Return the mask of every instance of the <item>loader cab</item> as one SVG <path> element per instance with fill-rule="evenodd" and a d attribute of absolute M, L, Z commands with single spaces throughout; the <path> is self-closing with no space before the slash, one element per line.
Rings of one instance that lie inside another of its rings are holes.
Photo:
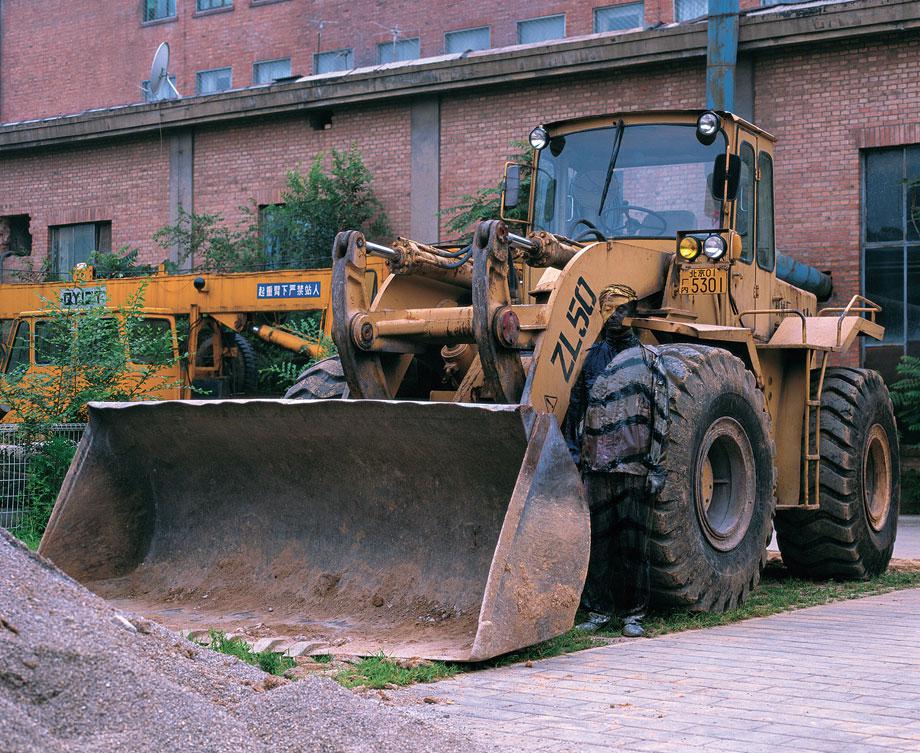
<path fill-rule="evenodd" d="M 534 128 L 530 137 L 534 152 L 529 219 L 534 230 L 543 230 L 583 243 L 626 240 L 634 245 L 675 250 L 674 286 L 669 286 L 662 305 L 727 324 L 738 324 L 736 308 L 724 293 L 731 293 L 744 311 L 792 307 L 806 309 L 815 307 L 790 285 L 776 280 L 773 198 L 773 136 L 728 112 L 697 111 L 635 113 L 578 119 Z M 777 325 L 777 316 L 756 313 L 741 323 L 766 339 Z"/>

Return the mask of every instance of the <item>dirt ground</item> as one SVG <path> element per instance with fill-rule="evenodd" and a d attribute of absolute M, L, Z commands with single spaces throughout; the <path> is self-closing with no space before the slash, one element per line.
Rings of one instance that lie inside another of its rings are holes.
<path fill-rule="evenodd" d="M 0 748 L 6 753 L 74 751 L 298 751 L 477 751 L 486 749 L 457 729 L 425 721 L 376 700 L 345 690 L 329 679 L 313 677 L 294 682 L 268 675 L 235 659 L 202 648 L 152 622 L 113 608 L 0 530 Z"/>

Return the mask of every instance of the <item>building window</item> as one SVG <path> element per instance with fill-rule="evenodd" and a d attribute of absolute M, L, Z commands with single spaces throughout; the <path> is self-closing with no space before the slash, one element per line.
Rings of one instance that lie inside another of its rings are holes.
<path fill-rule="evenodd" d="M 708 15 L 708 0 L 675 0 L 675 20 L 679 22 L 686 21 Z"/>
<path fill-rule="evenodd" d="M 233 5 L 232 0 L 197 0 L 196 9 L 198 11 L 205 11 L 223 8 L 229 8 Z"/>
<path fill-rule="evenodd" d="M 52 273 L 59 279 L 67 279 L 76 265 L 80 263 L 89 263 L 92 252 L 111 253 L 111 222 L 100 222 L 55 226 L 50 227 L 51 257 Z"/>
<path fill-rule="evenodd" d="M 151 102 L 160 101 L 168 99 L 176 99 L 175 91 L 176 79 L 176 75 L 168 75 L 169 84 L 162 85 L 157 97 L 153 97 L 150 91 L 150 79 L 142 81 L 141 88 L 143 92 L 145 102 Z"/>
<path fill-rule="evenodd" d="M 266 259 L 266 268 L 271 269 L 276 269 L 282 266 L 281 243 L 276 231 L 277 224 L 275 218 L 275 213 L 278 207 L 284 205 L 274 204 L 260 205 L 258 211 L 258 226 L 262 249 Z"/>
<path fill-rule="evenodd" d="M 410 38 L 412 39 L 396 40 L 390 42 L 378 44 L 378 60 L 380 64 L 412 60 L 420 58 L 420 42 L 419 38 Z"/>
<path fill-rule="evenodd" d="M 865 365 L 880 371 L 887 380 L 895 377 L 895 367 L 902 354 L 920 355 L 920 145 L 865 151 L 863 163 L 863 291 L 865 296 L 882 306 L 879 322 L 886 327 L 883 342 L 865 340 L 864 345 Z"/>
<path fill-rule="evenodd" d="M 594 9 L 594 33 L 629 30 L 642 28 L 644 24 L 644 3 L 639 2 Z"/>
<path fill-rule="evenodd" d="M 517 27 L 519 44 L 535 43 L 565 38 L 565 14 L 552 15 L 518 22 Z"/>
<path fill-rule="evenodd" d="M 144 0 L 144 15 L 143 20 L 146 22 L 175 17 L 176 15 L 176 0 Z"/>
<path fill-rule="evenodd" d="M 354 55 L 353 50 L 349 48 L 330 51 L 314 54 L 314 73 L 319 74 L 350 70 L 354 67 Z"/>
<path fill-rule="evenodd" d="M 287 78 L 291 77 L 291 58 L 255 62 L 253 66 L 253 84 L 269 84 L 278 79 Z"/>
<path fill-rule="evenodd" d="M 213 70 L 200 71 L 196 73 L 196 94 L 200 95 L 213 94 L 230 89 L 232 84 L 231 67 L 212 69 Z"/>
<path fill-rule="evenodd" d="M 447 53 L 462 53 L 472 50 L 482 50 L 490 48 L 490 27 L 486 26 L 482 27 L 449 32 L 445 34 L 445 49 Z"/>

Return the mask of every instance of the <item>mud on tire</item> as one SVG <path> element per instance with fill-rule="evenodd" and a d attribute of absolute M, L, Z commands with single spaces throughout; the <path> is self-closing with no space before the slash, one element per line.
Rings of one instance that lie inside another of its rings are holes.
<path fill-rule="evenodd" d="M 821 398 L 821 433 L 820 510 L 780 510 L 776 517 L 777 540 L 784 563 L 796 574 L 814 578 L 864 579 L 884 572 L 891 558 L 896 534 L 900 492 L 899 446 L 893 410 L 886 386 L 877 372 L 865 369 L 836 368 L 827 370 Z M 815 426 L 813 414 L 811 432 Z"/>
<path fill-rule="evenodd" d="M 348 390 L 339 356 L 334 356 L 322 360 L 306 368 L 298 377 L 296 382 L 286 392 L 283 398 L 300 400 L 317 399 L 343 399 L 348 397 Z"/>
<path fill-rule="evenodd" d="M 668 479 L 656 503 L 651 526 L 649 549 L 653 605 L 719 612 L 740 605 L 760 579 L 772 533 L 772 521 L 775 508 L 775 454 L 766 402 L 754 379 L 741 360 L 723 349 L 694 345 L 663 345 L 659 350 L 669 376 L 671 426 L 665 464 Z"/>

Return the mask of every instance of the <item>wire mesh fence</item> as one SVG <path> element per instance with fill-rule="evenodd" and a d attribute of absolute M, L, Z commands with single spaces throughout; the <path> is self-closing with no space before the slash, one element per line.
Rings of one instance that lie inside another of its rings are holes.
<path fill-rule="evenodd" d="M 21 427 L 14 424 L 0 424 L 0 526 L 16 532 L 23 517 L 33 502 L 29 497 L 27 484 L 30 460 L 40 453 L 42 444 L 48 437 L 38 438 L 23 431 Z M 85 428 L 83 423 L 55 424 L 50 431 L 50 435 L 63 437 L 75 445 L 79 443 Z"/>

